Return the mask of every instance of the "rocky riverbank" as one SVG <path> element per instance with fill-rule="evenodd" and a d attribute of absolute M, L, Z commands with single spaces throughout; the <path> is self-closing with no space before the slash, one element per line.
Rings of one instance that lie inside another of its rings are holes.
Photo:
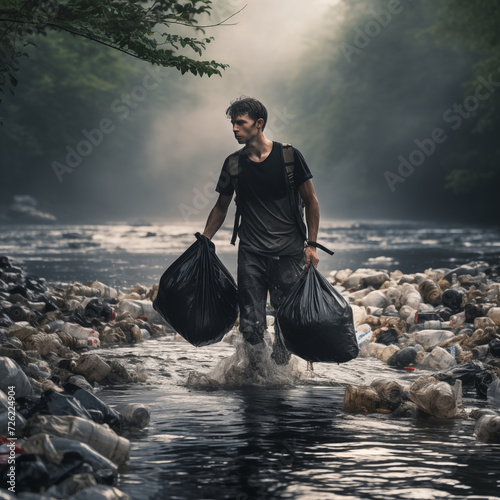
<path fill-rule="evenodd" d="M 100 346 L 138 343 L 153 337 L 175 335 L 151 306 L 158 287 L 136 286 L 126 292 L 96 281 L 60 286 L 48 286 L 44 279 L 29 276 L 6 257 L 0 257 L 0 383 L 3 404 L 0 457 L 5 491 L 13 481 L 15 491 L 45 492 L 47 498 L 128 498 L 114 486 L 120 466 L 127 460 L 130 444 L 126 437 L 131 428 L 148 426 L 149 410 L 139 405 L 111 408 L 98 399 L 98 387 L 142 383 L 147 375 L 139 364 L 127 365 L 98 356 Z M 350 387 L 346 392 L 345 411 L 379 412 L 414 418 L 432 415 L 442 418 L 468 418 L 469 414 L 460 406 L 461 387 L 474 387 L 478 398 L 486 398 L 498 407 L 500 403 L 500 288 L 499 269 L 482 262 L 473 262 L 455 269 L 430 269 L 412 274 L 374 269 L 342 270 L 330 273 L 329 279 L 352 305 L 361 356 L 378 358 L 396 369 L 421 371 L 425 376 L 413 389 L 379 382 L 369 387 Z M 478 439 L 498 440 L 497 415 L 476 414 Z M 440 394 L 444 402 L 441 413 L 423 403 L 425 392 L 432 402 Z M 238 334 L 236 326 L 224 339 L 229 342 Z M 14 475 L 10 468 L 9 460 L 14 460 Z"/>

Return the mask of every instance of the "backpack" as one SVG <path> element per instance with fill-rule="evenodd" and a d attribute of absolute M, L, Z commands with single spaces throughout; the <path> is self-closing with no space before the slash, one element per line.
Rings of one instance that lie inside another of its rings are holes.
<path fill-rule="evenodd" d="M 295 222 L 297 228 L 304 241 L 307 241 L 306 230 L 306 226 L 304 220 L 304 202 L 300 196 L 294 182 L 294 173 L 295 163 L 293 147 L 289 144 L 284 143 L 280 145 L 281 147 L 282 157 L 286 179 L 287 192 Z M 229 156 L 229 172 L 235 193 L 235 201 L 236 209 L 231 244 L 235 245 L 237 235 L 241 216 L 238 204 L 238 175 L 240 172 L 239 164 L 241 155 L 245 154 L 243 148 Z M 316 242 L 308 242 L 309 245 L 319 248 L 331 255 L 335 253 Z"/>

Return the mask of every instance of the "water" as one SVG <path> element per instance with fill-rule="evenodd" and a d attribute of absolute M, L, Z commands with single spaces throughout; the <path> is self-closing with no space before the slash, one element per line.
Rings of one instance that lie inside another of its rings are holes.
<path fill-rule="evenodd" d="M 112 406 L 124 402 L 142 402 L 152 407 L 151 426 L 128 436 L 132 443 L 130 460 L 121 469 L 118 486 L 134 499 L 340 499 L 427 499 L 498 498 L 500 482 L 500 446 L 477 442 L 473 433 L 473 420 L 399 420 L 385 414 L 353 415 L 342 413 L 342 401 L 346 383 L 363 384 L 381 376 L 409 383 L 422 373 L 393 370 L 376 359 L 357 359 L 343 365 L 315 364 L 313 372 L 307 371 L 305 362 L 292 356 L 291 366 L 279 370 L 264 361 L 261 374 L 248 371 L 238 339 L 198 349 L 175 337 L 148 340 L 139 345 L 100 349 L 100 354 L 107 359 L 121 359 L 129 369 L 147 375 L 147 381 L 136 386 L 102 389 L 98 395 Z M 162 272 L 193 240 L 202 225 L 182 223 L 177 224 L 69 226 L 7 226 L 0 228 L 0 254 L 7 254 L 26 267 L 29 273 L 47 278 L 51 283 L 98 280 L 125 289 L 138 282 L 148 285 L 157 282 Z M 500 264 L 500 229 L 437 225 L 425 222 L 371 221 L 323 221 L 319 241 L 336 251 L 334 258 L 320 252 L 320 270 L 326 274 L 335 269 L 368 267 L 415 272 L 431 267 L 453 268 L 472 259 Z M 234 275 L 236 270 L 236 250 L 229 245 L 230 227 L 220 230 L 215 240 L 218 254 Z M 473 391 L 464 393 L 465 408 L 488 407 L 487 402 L 476 399 Z"/>
<path fill-rule="evenodd" d="M 0 254 L 7 254 L 19 260 L 31 274 L 44 277 L 53 282 L 69 283 L 74 281 L 85 282 L 97 279 L 112 286 L 129 287 L 138 282 L 148 285 L 157 282 L 162 272 L 195 240 L 194 233 L 203 231 L 204 223 L 184 222 L 177 223 L 140 225 L 132 225 L 122 222 L 104 225 L 0 226 Z M 334 257 L 318 251 L 320 259 L 319 268 L 324 273 L 345 268 L 372 267 L 390 270 L 399 269 L 405 272 L 418 272 L 432 266 L 452 268 L 471 260 L 485 260 L 489 262 L 500 262 L 500 226 L 486 228 L 417 221 L 321 221 L 318 241 L 335 251 Z M 232 273 L 236 275 L 236 248 L 230 245 L 233 221 L 228 220 L 214 238 L 218 255 Z"/>
<path fill-rule="evenodd" d="M 152 411 L 151 423 L 147 430 L 128 436 L 132 440 L 131 460 L 121 469 L 119 487 L 136 499 L 272 499 L 345 499 L 368 498 L 376 499 L 497 498 L 500 482 L 500 446 L 477 442 L 473 434 L 474 420 L 419 420 L 397 419 L 385 414 L 353 415 L 342 412 L 344 388 L 346 383 L 365 384 L 380 376 L 409 383 L 422 373 L 396 371 L 376 359 L 360 358 L 343 365 L 315 364 L 313 373 L 307 371 L 305 362 L 293 356 L 293 384 L 275 376 L 265 381 L 241 369 L 240 376 L 215 388 L 205 381 L 218 373 L 217 366 L 235 355 L 235 346 L 225 343 L 197 349 L 181 340 L 165 339 L 147 341 L 140 347 L 117 347 L 101 350 L 102 356 L 127 362 L 129 367 L 140 365 L 149 378 L 141 387 L 102 390 L 98 395 L 112 405 L 125 401 L 140 402 L 149 405 Z M 464 400 L 465 408 L 488 407 L 486 402 L 475 399 L 473 392 L 466 392 Z M 205 383 L 191 385 L 192 373 L 204 376 Z"/>

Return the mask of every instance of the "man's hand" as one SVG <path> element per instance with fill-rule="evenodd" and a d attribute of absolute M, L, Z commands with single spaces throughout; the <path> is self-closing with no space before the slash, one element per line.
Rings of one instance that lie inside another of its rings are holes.
<path fill-rule="evenodd" d="M 316 248 L 311 246 L 307 246 L 305 250 L 305 267 L 307 268 L 312 263 L 314 267 L 318 267 L 317 266 L 319 262 L 319 258 L 317 254 Z"/>

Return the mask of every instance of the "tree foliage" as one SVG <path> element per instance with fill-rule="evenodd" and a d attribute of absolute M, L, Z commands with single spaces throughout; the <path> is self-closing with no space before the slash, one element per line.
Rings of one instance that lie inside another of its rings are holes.
<path fill-rule="evenodd" d="M 475 125 L 469 133 L 465 135 L 455 149 L 448 152 L 442 163 L 448 171 L 445 187 L 453 193 L 477 200 L 477 206 L 482 213 L 491 213 L 498 209 L 496 187 L 500 181 L 500 150 L 496 138 L 500 124 L 500 91 L 494 90 L 487 99 L 479 102 L 479 110 L 474 113 Z M 500 3 L 495 0 L 472 1 L 468 0 L 443 0 L 438 3 L 426 1 L 436 9 L 435 22 L 421 35 L 431 35 L 439 45 L 450 45 L 460 52 L 465 46 L 478 56 L 472 77 L 464 86 L 464 96 L 473 96 L 479 78 L 490 81 L 497 88 L 500 81 L 500 38 L 498 28 L 500 24 Z"/>
<path fill-rule="evenodd" d="M 43 36 L 52 31 L 67 32 L 117 50 L 136 58 L 166 67 L 174 67 L 182 73 L 190 72 L 196 75 L 219 75 L 227 66 L 218 62 L 197 60 L 187 55 L 190 51 L 200 56 L 212 38 L 205 37 L 204 27 L 199 25 L 198 20 L 211 12 L 211 0 L 190 0 L 181 3 L 173 0 L 76 0 L 4 0 L 0 9 L 0 94 L 17 86 L 16 72 L 18 71 L 20 58 L 28 56 L 28 47 L 36 44 L 36 35 Z"/>
<path fill-rule="evenodd" d="M 316 170 L 320 169 L 329 186 L 321 203 L 340 216 L 357 216 L 368 213 L 381 217 L 461 218 L 490 219 L 494 206 L 499 206 L 494 191 L 498 178 L 498 156 L 493 130 L 481 132 L 480 124 L 500 94 L 500 88 L 494 91 L 479 109 L 462 118 L 458 127 L 452 127 L 449 117 L 458 115 L 454 104 L 461 106 L 478 84 L 476 77 L 482 74 L 488 81 L 489 73 L 476 73 L 487 52 L 476 53 L 465 41 L 451 48 L 442 35 L 421 36 L 432 32 L 435 23 L 441 22 L 438 2 L 399 2 L 400 8 L 389 16 L 387 0 L 343 0 L 331 7 L 325 18 L 325 28 L 316 31 L 314 41 L 306 51 L 294 77 L 289 79 L 288 104 L 302 118 L 291 123 L 297 143 L 303 143 L 306 156 Z M 437 127 L 446 133 L 445 141 L 430 147 L 420 165 L 407 167 L 407 173 L 391 190 L 385 174 L 389 172 L 399 175 L 399 165 L 428 138 Z M 480 44 L 486 51 L 489 42 L 485 41 Z M 447 5 L 463 2 L 448 0 Z"/>

